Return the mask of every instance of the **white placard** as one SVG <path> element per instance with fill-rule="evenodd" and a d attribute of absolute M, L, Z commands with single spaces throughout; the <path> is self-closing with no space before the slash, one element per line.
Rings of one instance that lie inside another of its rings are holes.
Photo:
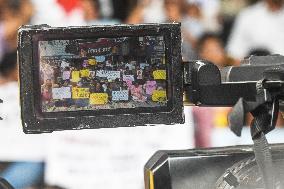
<path fill-rule="evenodd" d="M 112 100 L 115 101 L 128 100 L 129 96 L 129 94 L 128 90 L 123 90 L 119 91 L 112 91 Z"/>
<path fill-rule="evenodd" d="M 96 61 L 99 62 L 104 62 L 105 60 L 105 56 L 95 56 Z"/>
<path fill-rule="evenodd" d="M 134 75 L 123 75 L 123 81 L 134 81 L 135 79 L 134 80 Z"/>
<path fill-rule="evenodd" d="M 120 71 L 111 71 L 103 70 L 99 70 L 96 72 L 96 76 L 99 77 L 103 77 L 108 79 L 109 80 L 121 79 L 120 78 Z"/>
<path fill-rule="evenodd" d="M 64 80 L 69 80 L 71 75 L 71 71 L 63 71 L 62 78 Z"/>
<path fill-rule="evenodd" d="M 46 153 L 45 144 L 46 134 L 36 135 L 28 135 L 23 132 L 21 119 L 19 99 L 19 88 L 17 82 L 12 82 L 0 86 L 0 99 L 3 99 L 3 103 L 0 106 L 0 116 L 4 119 L 0 121 L 0 147 L 1 151 L 0 156 L 0 161 L 6 161 L 10 162 L 17 161 L 43 161 Z"/>
<path fill-rule="evenodd" d="M 136 69 L 135 68 L 135 66 L 133 64 L 129 63 L 127 63 L 126 65 L 125 63 L 125 68 L 129 67 L 127 68 L 130 70 Z"/>
<path fill-rule="evenodd" d="M 53 88 L 52 91 L 52 98 L 55 99 L 66 99 L 71 98 L 71 91 L 70 87 L 62 87 L 60 88 Z"/>

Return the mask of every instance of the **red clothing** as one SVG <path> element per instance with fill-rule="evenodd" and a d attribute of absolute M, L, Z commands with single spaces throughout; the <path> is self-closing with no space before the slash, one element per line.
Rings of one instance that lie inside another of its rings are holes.
<path fill-rule="evenodd" d="M 211 147 L 211 136 L 213 125 L 213 108 L 207 107 L 193 107 L 193 116 L 195 124 L 195 146 L 198 147 Z"/>
<path fill-rule="evenodd" d="M 141 85 L 140 84 L 137 88 L 135 85 L 132 85 L 130 88 L 131 93 L 133 100 L 144 101 L 145 101 L 145 97 L 143 95 L 143 90 Z"/>

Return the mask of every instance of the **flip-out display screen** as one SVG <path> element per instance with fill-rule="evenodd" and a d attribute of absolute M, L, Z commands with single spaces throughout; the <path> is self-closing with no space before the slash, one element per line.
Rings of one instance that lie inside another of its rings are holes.
<path fill-rule="evenodd" d="M 19 42 L 18 50 L 20 74 L 21 116 L 25 133 L 34 133 L 49 132 L 61 130 L 124 127 L 161 124 L 184 123 L 183 108 L 183 72 L 181 60 L 181 39 L 179 22 L 169 24 L 155 24 L 100 26 L 72 27 L 51 27 L 46 25 L 34 26 L 24 26 L 20 28 L 18 36 Z"/>

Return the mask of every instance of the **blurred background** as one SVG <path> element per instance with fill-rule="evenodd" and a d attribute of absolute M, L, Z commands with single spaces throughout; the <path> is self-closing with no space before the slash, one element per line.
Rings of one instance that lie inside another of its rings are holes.
<path fill-rule="evenodd" d="M 230 65 L 239 65 L 242 59 L 250 55 L 266 55 L 278 53 L 284 55 L 284 0 L 43 0 L 0 0 L 0 99 L 5 100 L 0 106 L 0 114 L 3 119 L 0 123 L 0 176 L 6 178 L 16 188 L 31 189 L 46 188 L 50 189 L 63 188 L 85 189 L 94 188 L 106 188 L 143 189 L 143 167 L 147 160 L 158 150 L 183 149 L 248 144 L 252 143 L 248 127 L 244 130 L 242 138 L 238 138 L 231 133 L 228 128 L 227 115 L 231 108 L 207 108 L 185 107 L 186 123 L 181 125 L 109 129 L 57 132 L 46 135 L 23 135 L 21 127 L 19 101 L 17 59 L 16 55 L 17 45 L 17 29 L 23 24 L 47 24 L 51 26 L 77 26 L 98 24 L 176 22 L 182 22 L 182 55 L 184 60 L 203 59 L 211 61 L 221 68 Z M 283 120 L 280 115 L 276 130 L 267 135 L 270 143 L 284 142 Z M 248 126 L 252 118 L 248 114 L 247 119 Z"/>

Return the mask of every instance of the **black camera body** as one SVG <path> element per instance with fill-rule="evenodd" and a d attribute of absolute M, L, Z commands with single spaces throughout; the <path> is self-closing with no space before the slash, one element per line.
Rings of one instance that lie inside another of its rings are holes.
<path fill-rule="evenodd" d="M 24 26 L 19 29 L 19 35 L 18 54 L 20 69 L 21 116 L 25 133 L 34 133 L 51 132 L 57 130 L 122 127 L 158 124 L 184 123 L 183 108 L 183 81 L 182 77 L 180 24 L 174 23 L 172 24 L 152 24 L 130 25 L 100 26 L 55 28 L 46 25 L 32 26 Z"/>

